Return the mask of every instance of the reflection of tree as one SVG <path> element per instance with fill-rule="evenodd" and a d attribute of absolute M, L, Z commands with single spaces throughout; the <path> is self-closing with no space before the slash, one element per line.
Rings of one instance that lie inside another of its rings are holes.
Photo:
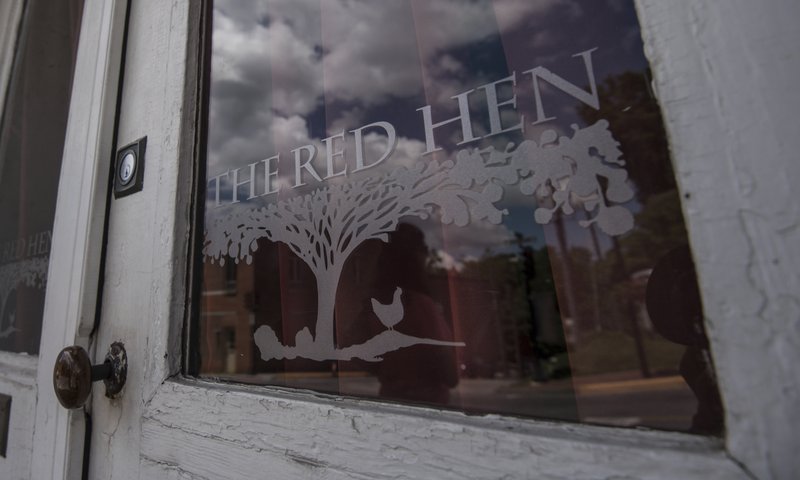
<path fill-rule="evenodd" d="M 679 203 L 675 190 L 653 195 L 635 216 L 637 228 L 623 237 L 615 240 L 616 246 L 593 254 L 586 248 L 572 247 L 568 249 L 570 262 L 566 262 L 561 252 L 551 248 L 552 262 L 562 270 L 572 265 L 571 285 L 566 285 L 562 274 L 556 277 L 560 289 L 571 288 L 581 294 L 575 296 L 574 303 L 575 312 L 570 314 L 580 319 L 596 318 L 601 322 L 594 327 L 630 331 L 630 321 L 622 320 L 630 315 L 625 306 L 642 301 L 642 290 L 630 276 L 635 273 L 645 271 L 653 266 L 657 260 L 674 248 L 688 242 Z"/>
<path fill-rule="evenodd" d="M 649 72 L 627 72 L 609 77 L 598 87 L 600 102 L 600 110 L 583 105 L 577 108 L 580 115 L 589 124 L 601 119 L 608 120 L 612 134 L 620 143 L 621 148 L 628 160 L 626 167 L 631 179 L 636 186 L 638 199 L 643 202 L 651 195 L 676 188 L 663 122 L 659 108 L 649 89 Z"/>
<path fill-rule="evenodd" d="M 651 268 L 659 258 L 674 248 L 688 242 L 660 111 L 648 87 L 649 72 L 626 72 L 607 78 L 598 88 L 601 108 L 597 110 L 580 106 L 579 113 L 588 123 L 602 117 L 609 121 L 609 128 L 620 142 L 621 148 L 628 160 L 626 166 L 637 193 L 637 199 L 643 207 L 635 216 L 636 228 L 623 237 L 614 240 L 614 248 L 598 262 L 599 281 L 614 284 L 630 281 L 630 275 L 639 270 Z M 614 288 L 619 293 L 612 296 L 618 296 L 626 288 Z"/>
<path fill-rule="evenodd" d="M 519 236 L 516 243 L 521 251 L 513 253 L 486 253 L 479 258 L 466 261 L 458 275 L 460 279 L 477 282 L 481 289 L 474 294 L 484 296 L 478 301 L 491 306 L 490 323 L 480 330 L 481 340 L 475 343 L 485 347 L 494 345 L 494 371 L 469 372 L 473 375 L 516 372 L 526 376 L 531 376 L 540 381 L 559 376 L 569 375 L 569 365 L 565 362 L 556 361 L 556 356 L 561 360 L 567 348 L 555 298 L 555 287 L 551 273 L 547 248 L 535 249 L 525 243 L 525 239 Z M 470 361 L 482 353 L 468 348 Z"/>
<path fill-rule="evenodd" d="M 555 249 L 550 249 L 550 254 L 556 264 L 561 266 L 561 270 L 571 267 L 572 271 L 570 288 L 577 292 L 571 306 L 575 310 L 568 313 L 574 320 L 579 319 L 581 323 L 576 323 L 575 327 L 582 331 L 587 329 L 589 319 L 595 318 L 595 299 L 592 286 L 593 277 L 584 273 L 591 271 L 593 258 L 589 250 L 578 247 L 571 247 L 567 253 L 570 261 L 566 262 L 565 254 Z M 566 274 L 563 272 L 555 278 L 559 283 L 566 282 Z M 608 306 L 601 304 L 605 313 L 609 313 Z"/>
<path fill-rule="evenodd" d="M 609 120 L 609 128 L 620 142 L 621 148 L 628 160 L 626 167 L 635 186 L 637 199 L 642 208 L 635 216 L 636 228 L 623 237 L 612 239 L 612 248 L 598 249 L 593 265 L 580 266 L 585 256 L 572 249 L 570 255 L 576 271 L 593 268 L 600 295 L 598 305 L 603 327 L 625 331 L 633 337 L 642 372 L 646 376 L 649 370 L 637 309 L 643 302 L 643 287 L 640 280 L 635 279 L 636 274 L 646 281 L 647 273 L 661 257 L 673 248 L 688 243 L 660 111 L 648 88 L 649 72 L 626 72 L 606 79 L 598 89 L 601 107 L 598 111 L 581 105 L 577 111 L 586 122 L 602 118 Z M 581 312 L 589 309 L 583 300 L 578 307 Z"/>
<path fill-rule="evenodd" d="M 661 257 L 674 248 L 687 243 L 687 235 L 684 223 L 679 200 L 676 190 L 671 190 L 650 196 L 645 203 L 644 208 L 635 215 L 637 228 L 624 238 L 620 242 L 629 270 L 634 271 L 652 267 L 653 260 Z"/>
<path fill-rule="evenodd" d="M 479 283 L 486 297 L 485 302 L 491 307 L 493 314 L 490 321 L 495 325 L 486 325 L 485 332 L 490 333 L 484 340 L 484 345 L 496 344 L 496 371 L 507 373 L 509 369 L 521 364 L 519 342 L 520 336 L 528 336 L 532 314 L 527 305 L 519 257 L 512 254 L 503 254 L 493 255 L 487 254 L 478 259 L 465 262 L 461 272 L 462 278 L 473 279 Z"/>

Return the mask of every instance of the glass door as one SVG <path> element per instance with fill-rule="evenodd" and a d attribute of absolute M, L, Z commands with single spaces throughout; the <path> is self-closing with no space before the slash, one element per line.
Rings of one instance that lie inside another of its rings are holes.
<path fill-rule="evenodd" d="M 81 27 L 83 0 L 67 1 L 52 5 L 42 1 L 32 0 L 26 2 L 8 2 L 0 9 L 2 37 L 0 44 L 0 62 L 5 67 L 0 75 L 0 181 L 0 471 L 9 478 L 27 478 L 31 474 L 32 448 L 37 392 L 36 376 L 53 239 L 54 221 L 73 80 Z"/>
<path fill-rule="evenodd" d="M 110 200 L 101 312 L 94 342 L 100 352 L 113 342 L 124 342 L 130 363 L 123 395 L 109 400 L 96 388 L 91 401 L 89 478 L 387 478 L 607 477 L 669 471 L 682 478 L 743 478 L 719 450 L 719 410 L 702 330 L 698 329 L 690 289 L 649 288 L 655 280 L 692 286 L 692 268 L 684 253 L 685 234 L 657 104 L 652 96 L 633 5 L 619 2 L 411 1 L 406 2 L 296 1 L 173 3 L 150 0 L 130 4 L 116 148 L 147 138 L 141 191 Z"/>

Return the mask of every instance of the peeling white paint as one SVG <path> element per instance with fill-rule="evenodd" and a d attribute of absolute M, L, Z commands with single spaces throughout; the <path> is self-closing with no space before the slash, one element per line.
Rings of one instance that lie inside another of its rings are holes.
<path fill-rule="evenodd" d="M 736 465 L 728 460 L 717 441 L 688 435 L 563 424 L 506 418 L 499 416 L 469 416 L 456 412 L 344 399 L 322 395 L 253 387 L 229 387 L 203 382 L 167 382 L 145 409 L 142 425 L 142 457 L 153 464 L 178 465 L 187 472 L 205 478 L 222 478 L 232 473 L 240 478 L 259 478 L 267 471 L 276 478 L 362 478 L 366 479 L 469 478 L 593 479 L 616 478 L 689 478 L 726 479 L 747 478 Z M 187 405 L 202 405 L 202 414 Z"/>
<path fill-rule="evenodd" d="M 646 45 L 666 122 L 700 281 L 712 349 L 726 410 L 727 435 L 726 444 L 730 453 L 760 479 L 793 479 L 800 469 L 800 422 L 796 413 L 800 400 L 800 262 L 800 204 L 796 191 L 800 178 L 798 119 L 800 100 L 797 90 L 800 62 L 796 48 L 800 41 L 796 21 L 800 16 L 800 3 L 791 0 L 749 1 L 664 2 L 641 0 L 637 2 Z"/>

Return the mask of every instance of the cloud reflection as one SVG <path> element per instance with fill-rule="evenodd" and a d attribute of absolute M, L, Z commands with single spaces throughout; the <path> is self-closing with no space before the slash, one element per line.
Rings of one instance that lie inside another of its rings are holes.
<path fill-rule="evenodd" d="M 362 175 L 376 176 L 417 161 L 425 148 L 417 108 L 428 103 L 441 115 L 453 116 L 457 106 L 451 96 L 505 76 L 516 66 L 515 51 L 530 52 L 525 68 L 552 61 L 567 61 L 578 49 L 601 44 L 597 35 L 586 44 L 581 28 L 571 28 L 569 37 L 557 26 L 569 23 L 592 22 L 587 7 L 573 0 L 498 0 L 494 1 L 426 0 L 375 2 L 348 0 L 268 0 L 257 2 L 222 0 L 214 2 L 212 77 L 209 119 L 209 177 L 280 153 L 282 166 L 277 184 L 283 188 L 281 194 L 261 197 L 226 208 L 209 210 L 209 216 L 221 215 L 232 208 L 253 208 L 320 187 L 320 183 L 292 191 L 294 168 L 290 150 L 306 144 L 317 148 L 317 170 L 324 171 L 324 137 L 345 131 L 345 159 L 351 172 L 354 143 L 348 131 L 377 120 L 389 120 L 398 128 L 398 144 L 392 157 L 380 166 L 351 176 L 332 178 L 326 182 L 337 183 Z M 512 233 L 507 226 L 481 227 L 478 223 L 452 234 L 467 246 L 462 255 L 478 254 L 488 245 L 511 241 Z M 460 131 L 441 128 L 444 151 L 435 157 L 440 161 L 455 156 Z M 379 157 L 387 140 L 378 131 L 365 135 L 367 156 Z M 533 200 L 508 187 L 504 203 L 510 206 L 531 205 Z M 536 139 L 545 128 L 565 132 L 569 123 L 555 123 L 529 128 L 528 134 Z M 503 124 L 511 124 L 529 110 L 520 96 L 519 113 L 503 110 Z M 478 136 L 488 133 L 485 115 L 474 115 L 473 131 Z M 495 144 L 499 148 L 519 139 L 501 135 L 473 147 Z M 573 102 L 562 102 L 551 111 L 574 116 Z M 475 112 L 485 109 L 485 98 L 479 93 L 469 98 Z M 620 12 L 619 2 L 609 0 L 606 10 Z M 498 94 L 505 99 L 512 91 L 503 85 Z"/>

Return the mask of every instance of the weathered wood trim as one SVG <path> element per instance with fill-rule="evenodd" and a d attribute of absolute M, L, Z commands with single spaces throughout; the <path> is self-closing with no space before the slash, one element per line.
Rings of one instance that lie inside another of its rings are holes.
<path fill-rule="evenodd" d="M 800 472 L 800 418 L 797 411 L 800 401 L 800 203 L 796 192 L 800 177 L 800 137 L 797 133 L 797 117 L 800 106 L 797 84 L 800 67 L 796 49 L 800 39 L 795 19 L 800 18 L 800 3 L 790 0 L 751 2 L 746 0 L 682 1 L 636 0 L 647 54 L 651 64 L 668 134 L 702 292 L 708 331 L 726 412 L 726 447 L 731 454 L 759 479 L 792 479 Z"/>
<path fill-rule="evenodd" d="M 149 0 L 131 2 L 127 31 L 124 78 L 120 102 L 118 144 L 124 145 L 144 136 L 148 138 L 142 191 L 130 196 L 111 199 L 108 228 L 108 240 L 101 317 L 94 343 L 105 348 L 114 341 L 123 341 L 128 353 L 128 377 L 122 394 L 112 401 L 106 398 L 101 388 L 92 393 L 92 435 L 89 476 L 96 479 L 117 478 L 130 479 L 163 477 L 144 474 L 140 458 L 142 409 L 166 378 L 175 372 L 180 354 L 180 334 L 185 306 L 185 294 L 190 195 L 194 122 L 194 105 L 187 109 L 187 68 L 194 64 L 196 35 L 190 35 L 200 2 Z"/>
<path fill-rule="evenodd" d="M 461 413 L 271 388 L 225 385 L 193 380 L 165 382 L 144 410 L 142 421 L 142 461 L 155 471 L 179 468 L 186 476 L 217 479 L 232 475 L 244 478 L 261 478 L 266 471 L 275 478 L 487 478 L 588 479 L 621 478 L 744 479 L 748 477 L 725 454 L 717 440 L 676 433 L 620 429 L 518 419 L 495 415 L 469 416 Z"/>
<path fill-rule="evenodd" d="M 56 400 L 52 386 L 52 373 L 56 355 L 65 345 L 78 344 L 88 348 L 88 337 L 94 320 L 99 277 L 99 270 L 113 133 L 126 2 L 122 0 L 85 0 L 58 192 L 44 312 L 37 381 L 39 386 L 34 434 L 32 479 L 79 478 L 83 455 L 84 419 L 82 411 L 66 411 Z M 98 353 L 101 359 L 105 354 L 104 350 Z"/>

